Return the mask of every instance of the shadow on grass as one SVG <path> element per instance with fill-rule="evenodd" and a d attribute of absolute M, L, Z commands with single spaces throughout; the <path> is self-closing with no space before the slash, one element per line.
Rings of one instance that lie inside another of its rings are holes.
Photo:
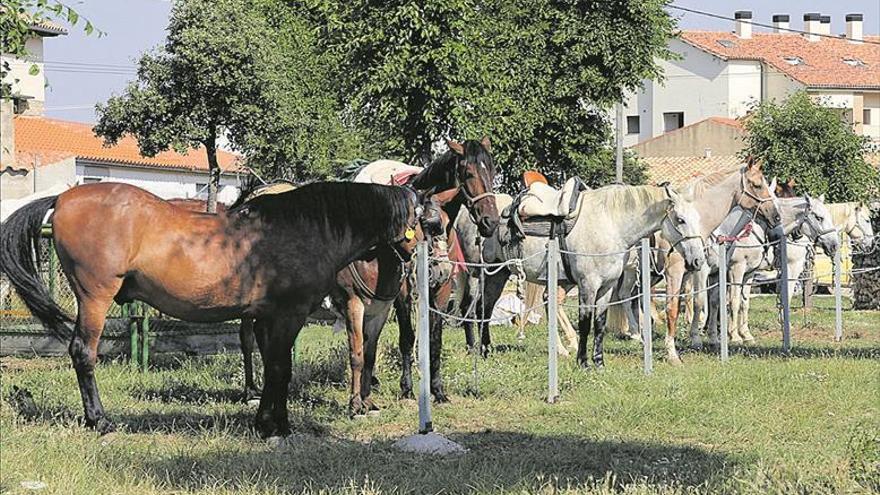
<path fill-rule="evenodd" d="M 810 344 L 801 346 L 794 344 L 789 353 L 784 353 L 780 344 L 762 343 L 748 346 L 738 345 L 731 345 L 728 352 L 732 356 L 741 356 L 753 358 L 771 358 L 786 357 L 810 359 L 823 358 L 868 359 L 873 360 L 880 359 L 880 347 L 860 347 L 840 348 Z M 697 355 L 720 356 L 719 347 L 706 345 L 701 349 L 688 348 L 685 343 L 680 342 L 676 344 L 683 359 L 688 355 Z M 641 346 L 623 348 L 619 347 L 606 350 L 606 354 L 625 356 L 643 356 Z M 663 348 L 655 343 L 654 348 L 655 359 L 665 356 Z"/>
<path fill-rule="evenodd" d="M 151 401 L 158 401 L 164 403 L 183 403 L 194 404 L 223 403 L 239 403 L 245 401 L 245 394 L 243 390 L 236 389 L 208 390 L 190 385 L 180 383 L 168 386 L 132 391 L 131 397 L 138 400 Z"/>
<path fill-rule="evenodd" d="M 257 489 L 279 489 L 286 492 L 337 490 L 350 491 L 353 486 L 368 485 L 369 492 L 424 493 L 490 491 L 516 491 L 535 492 L 551 486 L 561 487 L 609 483 L 618 489 L 628 484 L 660 486 L 709 487 L 724 481 L 725 471 L 735 467 L 735 462 L 727 456 L 698 448 L 657 443 L 605 441 L 595 441 L 569 436 L 540 436 L 511 432 L 456 433 L 449 437 L 470 449 L 468 453 L 447 457 L 415 455 L 396 450 L 391 441 L 372 442 L 367 444 L 325 437 L 295 436 L 278 449 L 243 452 L 209 452 L 148 463 L 144 468 L 158 479 L 169 480 L 171 490 L 202 490 L 222 482 L 223 486 L 241 488 L 257 485 Z"/>

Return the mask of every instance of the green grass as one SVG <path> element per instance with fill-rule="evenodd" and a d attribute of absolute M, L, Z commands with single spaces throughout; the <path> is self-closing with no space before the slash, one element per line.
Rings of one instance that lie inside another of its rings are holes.
<path fill-rule="evenodd" d="M 846 312 L 846 341 L 833 343 L 833 301 L 822 297 L 804 322 L 800 310 L 794 312 L 793 358 L 778 353 L 780 337 L 771 300 L 762 297 L 753 303 L 752 328 L 759 340 L 754 348 L 733 348 L 730 362 L 724 365 L 710 352 L 683 352 L 683 367 L 673 367 L 662 361 L 662 340 L 655 340 L 655 373 L 649 377 L 642 376 L 640 345 L 608 337 L 605 372 L 584 372 L 569 359 L 560 362 L 561 403 L 546 404 L 546 333 L 543 327 L 530 327 L 525 342 L 517 343 L 513 329 L 492 329 L 500 351 L 479 362 L 476 387 L 460 329 L 446 329 L 444 377 L 452 403 L 433 407 L 435 428 L 470 449 L 466 454 L 445 458 L 405 454 L 393 449 L 394 440 L 417 429 L 417 402 L 397 399 L 396 327 L 389 324 L 383 334 L 379 367 L 381 416 L 348 420 L 345 338 L 322 327 L 308 327 L 299 339 L 297 377 L 288 407 L 296 435 L 277 449 L 256 437 L 250 427 L 255 407 L 240 403 L 240 359 L 236 354 L 196 358 L 157 356 L 150 372 L 136 373 L 123 360 L 102 363 L 97 373 L 104 404 L 121 431 L 101 438 L 79 425 L 80 401 L 74 374 L 67 359 L 2 359 L 0 493 L 35 493 L 21 486 L 21 481 L 42 481 L 48 486 L 36 493 L 384 493 L 495 492 L 518 493 L 866 493 L 880 488 L 880 317 L 877 312 Z M 30 390 L 34 403 L 14 398 L 13 386 Z"/>

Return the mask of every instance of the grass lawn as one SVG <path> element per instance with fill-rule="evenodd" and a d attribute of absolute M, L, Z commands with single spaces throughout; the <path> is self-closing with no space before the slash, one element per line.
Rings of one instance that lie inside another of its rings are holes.
<path fill-rule="evenodd" d="M 398 373 L 395 325 L 385 327 L 378 366 L 380 416 L 353 421 L 347 418 L 346 339 L 324 327 L 308 327 L 300 337 L 295 383 L 289 401 L 291 421 L 297 433 L 277 448 L 257 438 L 250 427 L 255 408 L 241 402 L 240 356 L 233 354 L 205 357 L 156 356 L 150 372 L 135 372 L 122 360 L 102 363 L 97 371 L 103 402 L 121 431 L 101 438 L 79 425 L 80 398 L 69 359 L 2 359 L 2 405 L 0 409 L 0 493 L 166 494 L 171 493 L 489 493 L 867 493 L 880 488 L 880 312 L 845 312 L 846 341 L 834 344 L 832 298 L 817 298 L 817 308 L 806 314 L 797 308 L 793 315 L 793 357 L 779 355 L 780 338 L 772 300 L 760 297 L 753 303 L 752 328 L 759 341 L 753 348 L 733 347 L 731 361 L 724 366 L 709 352 L 684 352 L 682 368 L 663 363 L 662 340 L 656 334 L 654 375 L 642 376 L 640 345 L 607 337 L 605 372 L 582 371 L 569 359 L 560 360 L 561 402 L 546 404 L 546 333 L 543 327 L 530 327 L 525 342 L 517 342 L 513 328 L 493 328 L 497 351 L 487 360 L 478 360 L 476 384 L 461 329 L 446 329 L 443 376 L 453 402 L 433 407 L 435 429 L 468 448 L 468 453 L 442 458 L 405 454 L 392 447 L 395 440 L 417 429 L 417 402 L 396 399 Z M 31 403 L 13 389 L 27 389 L 34 396 Z M 46 485 L 36 491 L 21 482 L 40 482 Z"/>

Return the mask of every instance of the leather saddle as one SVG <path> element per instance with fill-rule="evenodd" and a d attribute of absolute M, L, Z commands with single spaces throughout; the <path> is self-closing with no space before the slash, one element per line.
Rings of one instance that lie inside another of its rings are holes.
<path fill-rule="evenodd" d="M 580 213 L 580 194 L 589 188 L 577 177 L 573 177 L 566 182 L 561 189 L 555 189 L 543 182 L 537 181 L 530 183 L 528 188 L 516 197 L 513 203 L 502 212 L 502 218 L 508 222 L 511 242 L 529 236 L 547 237 L 554 238 L 560 234 L 565 235 L 571 230 Z"/>

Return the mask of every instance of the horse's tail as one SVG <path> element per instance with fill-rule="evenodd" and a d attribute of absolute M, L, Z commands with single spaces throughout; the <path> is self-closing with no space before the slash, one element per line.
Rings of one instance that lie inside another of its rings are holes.
<path fill-rule="evenodd" d="M 618 303 L 609 306 L 606 315 L 606 331 L 612 332 L 617 334 L 628 335 L 630 331 L 628 319 L 623 305 L 628 303 Z"/>
<path fill-rule="evenodd" d="M 14 212 L 0 227 L 0 271 L 7 276 L 15 290 L 32 314 L 38 318 L 46 327 L 60 338 L 65 339 L 69 337 L 69 323 L 73 323 L 73 319 L 64 312 L 51 297 L 39 273 L 39 259 L 41 231 L 45 216 L 55 205 L 58 196 L 51 196 L 35 200 Z"/>

